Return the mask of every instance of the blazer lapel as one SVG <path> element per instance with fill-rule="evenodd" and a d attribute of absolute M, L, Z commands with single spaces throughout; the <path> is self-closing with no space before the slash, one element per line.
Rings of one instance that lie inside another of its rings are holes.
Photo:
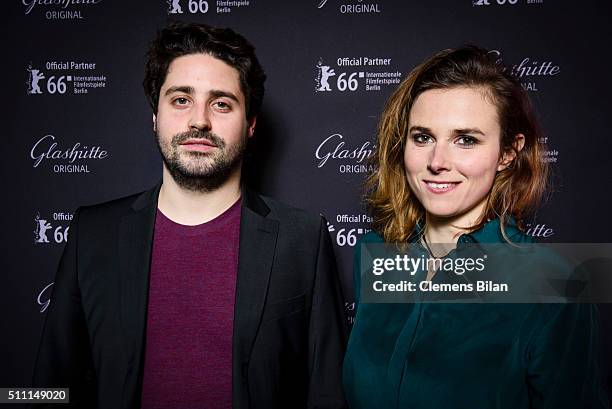
<path fill-rule="evenodd" d="M 240 382 L 246 374 L 246 370 L 253 344 L 261 318 L 267 294 L 269 279 L 276 247 L 279 222 L 266 217 L 270 210 L 260 197 L 243 188 L 243 205 L 241 215 L 239 258 L 233 329 L 233 368 L 234 390 L 244 390 L 244 388 L 236 389 L 236 382 Z"/>
<path fill-rule="evenodd" d="M 120 222 L 118 242 L 119 249 L 120 283 L 120 315 L 128 361 L 128 378 L 126 379 L 124 392 L 140 392 L 139 387 L 142 379 L 143 352 L 148 298 L 149 276 L 155 220 L 157 207 L 157 199 L 161 184 L 140 195 L 132 205 L 132 212 L 124 216 Z M 131 403 L 140 396 L 123 396 Z"/>

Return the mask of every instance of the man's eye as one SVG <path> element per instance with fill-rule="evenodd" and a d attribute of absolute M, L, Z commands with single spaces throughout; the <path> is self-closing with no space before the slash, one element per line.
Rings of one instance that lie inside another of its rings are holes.
<path fill-rule="evenodd" d="M 218 101 L 214 103 L 214 106 L 219 109 L 224 110 L 228 110 L 230 107 L 230 105 L 222 101 Z"/>
<path fill-rule="evenodd" d="M 425 144 L 433 142 L 433 140 L 431 136 L 426 134 L 420 133 L 413 135 L 413 139 L 416 144 Z"/>
<path fill-rule="evenodd" d="M 188 103 L 188 99 L 183 97 L 178 97 L 180 98 L 176 98 L 173 102 L 177 105 L 186 105 Z"/>

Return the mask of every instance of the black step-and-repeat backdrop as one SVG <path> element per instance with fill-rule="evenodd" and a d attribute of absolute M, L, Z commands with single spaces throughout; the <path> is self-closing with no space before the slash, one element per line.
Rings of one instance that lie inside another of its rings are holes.
<path fill-rule="evenodd" d="M 361 184 L 369 170 L 367 159 L 375 148 L 375 130 L 384 102 L 402 78 L 418 63 L 438 50 L 473 43 L 486 47 L 518 77 L 531 96 L 546 133 L 547 150 L 544 158 L 555 170 L 550 197 L 539 213 L 529 222 L 529 234 L 547 242 L 609 242 L 611 173 L 610 98 L 612 94 L 610 49 L 612 6 L 606 1 L 546 0 L 139 0 L 3 0 L 2 57 L 3 104 L 2 181 L 2 249 L 0 386 L 24 386 L 29 381 L 40 331 L 58 261 L 69 233 L 68 227 L 75 208 L 150 188 L 161 177 L 161 164 L 151 127 L 151 114 L 142 90 L 144 53 L 156 30 L 171 18 L 232 27 L 257 46 L 258 56 L 268 75 L 266 95 L 253 149 L 245 172 L 250 183 L 265 194 L 326 216 L 336 248 L 350 321 L 352 316 L 351 258 L 354 244 L 370 227 L 361 198 Z M 611 310 L 604 306 L 604 344 L 612 342 Z"/>

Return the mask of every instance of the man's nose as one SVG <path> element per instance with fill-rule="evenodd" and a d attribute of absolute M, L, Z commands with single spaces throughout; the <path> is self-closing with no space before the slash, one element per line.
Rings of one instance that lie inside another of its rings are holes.
<path fill-rule="evenodd" d="M 211 128 L 210 114 L 208 108 L 205 106 L 198 106 L 196 105 L 192 111 L 192 115 L 190 119 L 189 126 L 190 129 L 205 130 L 210 130 Z"/>

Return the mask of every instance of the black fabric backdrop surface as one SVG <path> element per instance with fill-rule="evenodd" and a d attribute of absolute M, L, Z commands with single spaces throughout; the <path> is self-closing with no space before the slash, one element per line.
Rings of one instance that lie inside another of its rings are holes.
<path fill-rule="evenodd" d="M 530 94 L 547 137 L 548 150 L 545 156 L 554 171 L 549 200 L 530 221 L 529 234 L 547 242 L 609 242 L 611 173 L 609 169 L 611 146 L 607 123 L 610 117 L 610 3 L 603 1 L 537 0 L 451 0 L 417 1 L 360 0 L 246 1 L 204 0 L 12 0 L 4 2 L 2 77 L 4 81 L 2 120 L 5 128 L 0 167 L 4 188 L 2 242 L 0 387 L 24 386 L 29 382 L 44 313 L 56 267 L 69 232 L 67 228 L 76 206 L 100 202 L 149 188 L 161 177 L 161 160 L 155 144 L 151 116 L 141 85 L 147 44 L 170 18 L 232 27 L 256 45 L 258 56 L 268 75 L 264 104 L 245 170 L 247 181 L 260 192 L 325 216 L 334 242 L 346 299 L 348 319 L 352 321 L 352 253 L 355 242 L 370 227 L 361 198 L 361 185 L 368 170 L 366 158 L 375 147 L 375 128 L 385 100 L 400 81 L 419 61 L 442 49 L 472 43 L 491 49 L 517 75 Z M 612 307 L 602 304 L 604 363 L 611 361 Z"/>

